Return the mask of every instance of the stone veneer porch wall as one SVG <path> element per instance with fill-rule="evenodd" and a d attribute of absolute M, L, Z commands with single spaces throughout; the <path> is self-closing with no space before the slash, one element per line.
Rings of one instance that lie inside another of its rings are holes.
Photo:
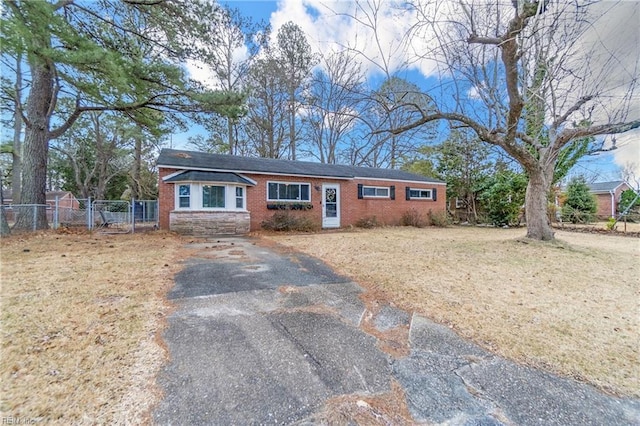
<path fill-rule="evenodd" d="M 169 229 L 183 235 L 202 236 L 209 236 L 225 234 L 247 234 L 250 230 L 250 212 L 193 211 L 171 211 L 169 217 Z"/>

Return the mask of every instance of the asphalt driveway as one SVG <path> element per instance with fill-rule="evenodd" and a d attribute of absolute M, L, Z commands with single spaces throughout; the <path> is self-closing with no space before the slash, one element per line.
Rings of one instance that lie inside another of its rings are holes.
<path fill-rule="evenodd" d="M 317 259 L 245 238 L 227 238 L 190 244 L 198 253 L 188 260 L 169 295 L 178 307 L 169 318 L 169 326 L 164 336 L 171 359 L 158 380 L 165 396 L 152 415 L 155 424 L 259 425 L 264 424 L 384 424 L 521 425 L 640 425 L 640 400 L 610 397 L 587 385 L 516 364 L 496 356 L 460 338 L 448 328 L 390 306 L 374 303 L 362 296 L 363 288 L 339 275 Z"/>

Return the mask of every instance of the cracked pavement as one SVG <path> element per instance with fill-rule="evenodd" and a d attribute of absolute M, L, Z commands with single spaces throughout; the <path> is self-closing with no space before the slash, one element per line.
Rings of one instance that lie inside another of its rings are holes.
<path fill-rule="evenodd" d="M 320 260 L 247 238 L 223 238 L 189 244 L 196 252 L 175 279 L 176 283 L 168 297 L 177 305 L 164 336 L 171 359 L 157 380 L 165 395 L 153 413 L 154 424 L 211 424 L 238 425 L 287 424 L 398 424 L 495 425 L 640 425 L 640 400 L 611 397 L 588 385 L 505 360 L 456 335 L 452 330 L 429 320 L 368 299 L 360 286 L 335 273 Z"/>

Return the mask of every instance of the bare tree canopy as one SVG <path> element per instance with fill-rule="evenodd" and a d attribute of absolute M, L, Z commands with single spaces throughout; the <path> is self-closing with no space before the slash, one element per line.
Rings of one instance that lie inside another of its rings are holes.
<path fill-rule="evenodd" d="M 408 35 L 410 40 L 436 40 L 430 44 L 409 43 L 427 49 L 415 52 L 419 58 L 431 61 L 438 60 L 441 77 L 451 83 L 441 87 L 442 94 L 432 96 L 436 101 L 436 109 L 424 111 L 419 119 L 390 129 L 392 134 L 399 134 L 436 120 L 448 120 L 473 130 L 482 141 L 500 147 L 523 167 L 529 178 L 525 207 L 529 238 L 544 240 L 553 239 L 554 234 L 547 216 L 547 199 L 558 159 L 563 149 L 577 139 L 593 136 L 622 133 L 640 127 L 640 100 L 636 91 L 640 59 L 615 46 L 604 44 L 594 25 L 605 13 L 611 13 L 611 3 L 585 4 L 578 2 L 542 2 L 527 0 L 514 0 L 510 3 L 444 2 L 415 1 L 412 6 L 419 20 Z M 627 13 L 639 13 L 637 4 L 621 4 L 628 8 Z M 593 150 L 605 148 L 594 141 Z"/>

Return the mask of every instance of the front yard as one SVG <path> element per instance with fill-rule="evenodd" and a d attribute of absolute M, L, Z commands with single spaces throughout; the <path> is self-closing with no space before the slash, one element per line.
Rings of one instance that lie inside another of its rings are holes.
<path fill-rule="evenodd" d="M 552 244 L 524 241 L 524 229 L 452 228 L 385 228 L 363 231 L 327 233 L 322 235 L 278 235 L 269 237 L 277 242 L 323 259 L 376 294 L 409 311 L 414 311 L 450 326 L 462 335 L 505 357 L 590 382 L 606 391 L 619 394 L 640 396 L 638 361 L 640 357 L 640 241 L 636 238 L 564 232 L 557 232 L 558 243 Z"/>
<path fill-rule="evenodd" d="M 96 234 L 71 235 L 44 233 L 36 235 L 17 236 L 1 240 L 1 320 L 0 379 L 1 383 L 0 417 L 23 424 L 42 421 L 63 424 L 140 424 L 158 396 L 154 389 L 155 376 L 167 357 L 157 338 L 169 309 L 164 296 L 172 281 L 180 255 L 181 240 L 169 234 L 143 234 L 112 236 Z"/>
<path fill-rule="evenodd" d="M 605 390 L 622 395 L 640 396 L 638 377 L 640 239 L 560 232 L 558 244 L 545 244 L 521 240 L 525 230 L 465 228 L 384 228 L 297 235 L 272 235 L 263 237 L 322 258 L 342 273 L 350 276 L 369 290 L 368 299 L 384 299 L 404 309 L 417 312 L 454 328 L 461 334 L 506 357 L 591 382 Z M 159 337 L 170 309 L 165 297 L 182 260 L 190 255 L 183 247 L 185 240 L 168 233 L 156 233 L 112 236 L 95 234 L 77 235 L 46 233 L 1 240 L 1 282 L 0 417 L 16 419 L 48 420 L 57 423 L 148 423 L 148 411 L 159 398 L 153 380 L 167 358 Z"/>

